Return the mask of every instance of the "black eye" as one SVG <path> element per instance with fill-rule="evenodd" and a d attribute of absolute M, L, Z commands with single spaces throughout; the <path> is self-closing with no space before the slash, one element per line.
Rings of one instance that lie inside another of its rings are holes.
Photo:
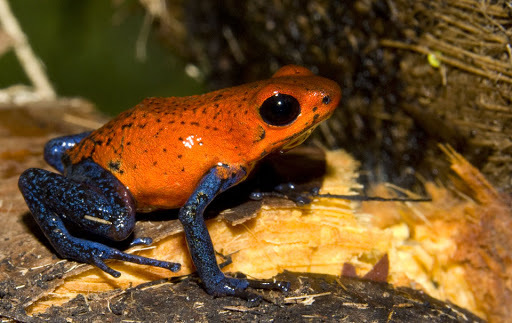
<path fill-rule="evenodd" d="M 325 96 L 324 98 L 323 96 L 322 103 L 327 105 L 328 104 L 331 102 L 331 98 L 329 96 Z"/>
<path fill-rule="evenodd" d="M 267 124 L 277 126 L 284 126 L 289 124 L 293 122 L 299 115 L 301 111 L 300 105 L 298 101 L 292 96 L 278 93 L 266 99 L 260 107 L 259 112 L 262 118 Z"/>

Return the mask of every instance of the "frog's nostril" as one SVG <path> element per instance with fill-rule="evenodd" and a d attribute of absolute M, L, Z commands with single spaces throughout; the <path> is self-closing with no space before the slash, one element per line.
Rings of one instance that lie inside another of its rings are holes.
<path fill-rule="evenodd" d="M 330 96 L 326 95 L 328 96 L 324 96 L 322 100 L 322 103 L 327 105 L 328 104 L 332 101 L 331 100 Z"/>

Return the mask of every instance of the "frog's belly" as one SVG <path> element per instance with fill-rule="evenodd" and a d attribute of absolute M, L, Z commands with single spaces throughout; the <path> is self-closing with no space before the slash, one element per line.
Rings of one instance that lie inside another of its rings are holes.
<path fill-rule="evenodd" d="M 153 164 L 150 171 L 144 171 L 144 168 L 123 174 L 115 173 L 116 177 L 129 189 L 137 203 L 137 208 L 143 211 L 150 209 L 162 209 L 179 208 L 185 204 L 196 188 L 207 169 L 187 168 L 183 166 L 179 167 L 159 168 Z"/>

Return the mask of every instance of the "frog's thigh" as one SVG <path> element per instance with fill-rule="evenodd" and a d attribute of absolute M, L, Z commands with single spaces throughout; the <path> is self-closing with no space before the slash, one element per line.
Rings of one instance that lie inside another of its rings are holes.
<path fill-rule="evenodd" d="M 73 222 L 83 229 L 113 240 L 125 240 L 133 230 L 135 222 L 135 211 L 133 199 L 122 190 L 116 190 L 116 183 L 110 183 L 111 178 L 106 174 L 102 175 L 107 177 L 96 183 L 95 179 L 81 178 L 74 179 L 44 170 L 32 168 L 25 171 L 20 177 L 19 183 L 20 189 L 35 219 L 50 240 L 58 240 L 59 236 L 52 231 L 58 226 L 62 219 Z"/>
<path fill-rule="evenodd" d="M 34 217 L 57 252 L 63 257 L 94 265 L 115 277 L 119 277 L 120 273 L 107 266 L 103 261 L 109 259 L 115 259 L 164 268 L 174 271 L 180 270 L 179 264 L 128 254 L 100 243 L 72 236 L 64 225 L 65 220 L 75 222 L 79 227 L 116 240 L 122 240 L 129 236 L 134 226 L 134 204 L 131 196 L 125 187 L 110 174 L 92 162 L 86 162 L 78 165 L 70 170 L 74 178 L 67 177 L 40 169 L 29 169 L 20 176 L 19 187 Z"/>

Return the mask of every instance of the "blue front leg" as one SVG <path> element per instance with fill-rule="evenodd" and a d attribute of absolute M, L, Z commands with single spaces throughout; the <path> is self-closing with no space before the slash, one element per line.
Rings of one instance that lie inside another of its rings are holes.
<path fill-rule="evenodd" d="M 208 204 L 220 193 L 241 181 L 246 175 L 246 171 L 240 167 L 231 167 L 227 165 L 220 165 L 211 169 L 203 178 L 198 186 L 185 205 L 180 209 L 179 218 L 184 227 L 186 238 L 190 253 L 198 274 L 202 281 L 208 293 L 215 296 L 220 296 L 231 295 L 241 297 L 253 301 L 258 300 L 258 296 L 245 291 L 247 287 L 274 289 L 285 291 L 289 289 L 289 283 L 285 282 L 276 282 L 258 281 L 226 277 L 219 268 L 217 263 L 213 246 L 211 239 L 203 218 L 203 213 Z"/>

